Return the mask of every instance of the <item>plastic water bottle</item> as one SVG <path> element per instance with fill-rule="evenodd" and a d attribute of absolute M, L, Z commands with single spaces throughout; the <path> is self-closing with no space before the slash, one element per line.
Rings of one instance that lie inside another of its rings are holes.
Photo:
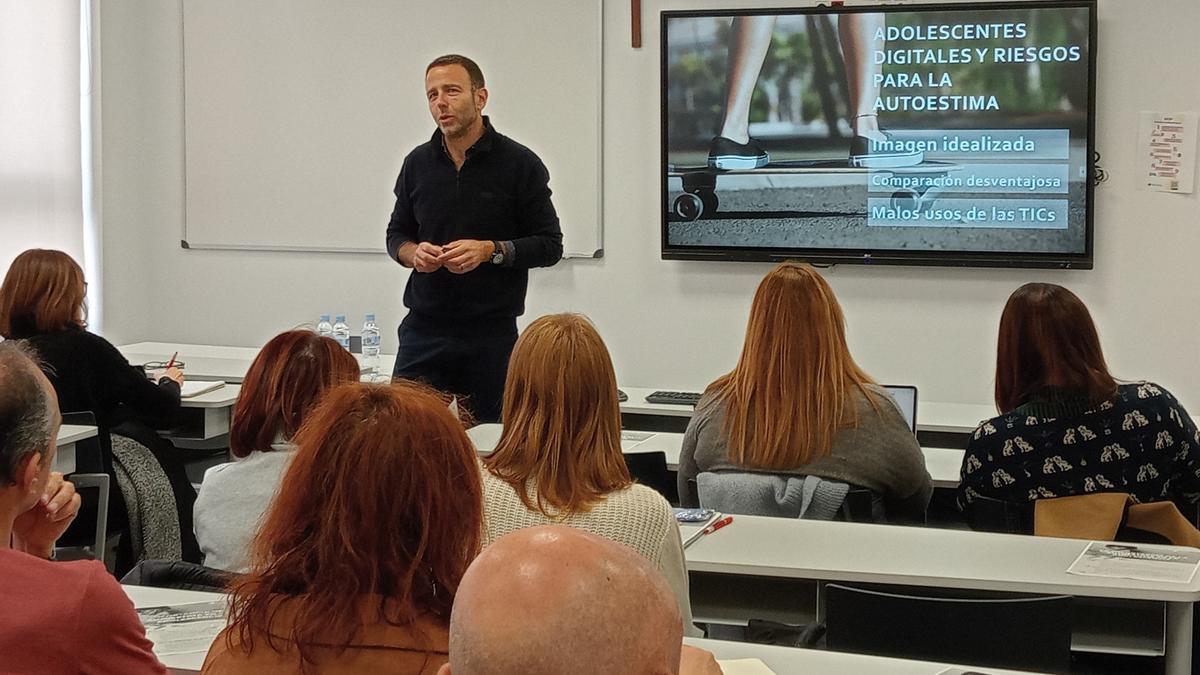
<path fill-rule="evenodd" d="M 362 372 L 378 372 L 380 352 L 380 331 L 374 314 L 367 314 L 361 332 Z"/>
<path fill-rule="evenodd" d="M 316 331 L 319 336 L 326 337 L 333 337 L 333 327 L 330 319 L 330 315 L 324 314 L 321 315 L 316 327 Z"/>
<path fill-rule="evenodd" d="M 337 315 L 332 328 L 332 333 L 331 337 L 339 343 L 342 347 L 348 351 L 350 347 L 350 331 L 346 321 L 345 315 Z"/>

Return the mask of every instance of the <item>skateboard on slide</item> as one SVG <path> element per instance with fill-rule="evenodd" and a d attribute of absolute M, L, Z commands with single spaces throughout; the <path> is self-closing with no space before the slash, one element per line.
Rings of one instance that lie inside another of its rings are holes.
<path fill-rule="evenodd" d="M 861 174 L 865 180 L 868 174 L 917 178 L 937 179 L 959 170 L 961 166 L 950 162 L 928 161 L 906 167 L 872 168 L 854 166 L 844 160 L 788 160 L 773 162 L 759 168 L 723 170 L 707 166 L 686 166 L 668 165 L 667 177 L 681 179 L 684 192 L 676 197 L 672 205 L 672 212 L 679 220 L 692 221 L 713 216 L 719 209 L 718 180 L 741 176 L 770 175 L 808 175 Z M 896 188 L 891 195 L 891 206 L 901 209 L 926 211 L 931 208 L 942 188 L 936 185 Z"/>

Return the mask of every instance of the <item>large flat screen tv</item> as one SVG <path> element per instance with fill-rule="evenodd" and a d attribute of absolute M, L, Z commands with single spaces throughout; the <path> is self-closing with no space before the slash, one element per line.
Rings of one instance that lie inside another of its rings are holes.
<path fill-rule="evenodd" d="M 1092 0 L 663 12 L 661 17 L 662 257 L 666 259 L 765 261 L 787 258 L 829 264 L 841 263 L 1086 268 L 1092 267 L 1096 2 Z"/>

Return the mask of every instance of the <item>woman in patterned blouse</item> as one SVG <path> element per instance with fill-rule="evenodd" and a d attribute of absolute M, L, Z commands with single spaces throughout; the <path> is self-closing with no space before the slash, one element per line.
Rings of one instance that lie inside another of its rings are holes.
<path fill-rule="evenodd" d="M 1055 284 L 1029 283 L 1016 290 L 1006 304 L 1000 321 L 995 390 L 996 405 L 1001 415 L 981 423 L 967 444 L 958 491 L 958 504 L 965 512 L 978 495 L 1018 502 L 1096 492 L 1127 492 L 1140 502 L 1178 499 L 1195 503 L 1200 496 L 1200 465 L 1196 460 L 1200 434 L 1184 408 L 1164 387 L 1148 382 L 1118 384 L 1108 372 L 1092 317 L 1080 299 L 1069 290 Z"/>

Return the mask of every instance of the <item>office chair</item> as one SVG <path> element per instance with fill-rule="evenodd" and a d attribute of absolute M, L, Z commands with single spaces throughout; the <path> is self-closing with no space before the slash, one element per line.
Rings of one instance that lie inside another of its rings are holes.
<path fill-rule="evenodd" d="M 113 497 L 110 473 L 111 465 L 106 462 L 100 437 L 96 436 L 75 442 L 75 471 L 67 477 L 74 484 L 81 499 L 81 506 L 76 518 L 56 543 L 56 551 L 59 557 L 66 559 L 79 557 L 72 548 L 102 562 L 111 570 L 114 562 L 108 552 L 111 548 L 109 541 L 120 536 L 120 531 L 110 532 L 110 501 Z M 90 412 L 69 412 L 62 415 L 64 424 L 96 426 L 95 416 Z"/>
<path fill-rule="evenodd" d="M 121 580 L 122 584 L 171 589 L 216 592 L 226 592 L 232 583 L 238 580 L 240 576 L 235 573 L 180 560 L 140 560 Z"/>
<path fill-rule="evenodd" d="M 1015 502 L 977 495 L 963 514 L 971 530 L 990 532 L 1017 534 L 1034 534 L 1034 502 Z"/>
<path fill-rule="evenodd" d="M 944 661 L 988 667 L 1007 668 L 1061 673 L 1069 671 L 1072 622 L 1072 598 L 1068 596 L 1046 596 L 978 594 L 967 591 L 933 591 L 929 589 L 906 589 L 896 592 L 831 583 L 825 586 L 826 616 L 826 644 L 830 650 L 923 660 Z"/>
<path fill-rule="evenodd" d="M 624 454 L 626 465 L 632 478 L 636 481 L 653 489 L 661 494 L 673 505 L 677 505 L 679 501 L 677 486 L 671 472 L 667 469 L 666 454 L 661 451 L 650 451 Z"/>

